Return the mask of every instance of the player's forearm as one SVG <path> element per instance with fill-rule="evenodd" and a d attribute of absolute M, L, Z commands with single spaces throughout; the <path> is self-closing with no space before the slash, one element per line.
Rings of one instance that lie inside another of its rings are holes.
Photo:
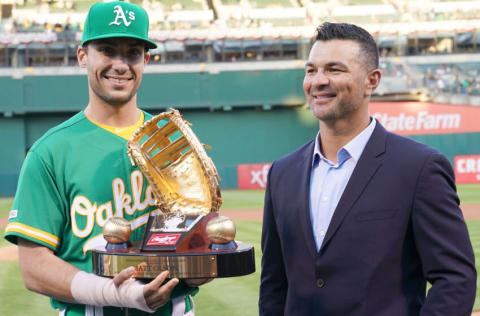
<path fill-rule="evenodd" d="M 53 298 L 65 302 L 75 302 L 70 291 L 71 283 L 72 279 L 79 269 L 72 265 L 55 256 L 51 250 L 47 248 L 26 240 L 19 239 L 18 245 L 19 253 L 19 259 L 21 271 L 26 288 L 30 290 Z"/>
<path fill-rule="evenodd" d="M 72 265 L 55 256 L 51 250 L 47 248 L 26 240 L 19 239 L 19 258 L 22 275 L 27 289 L 53 298 L 60 301 L 98 306 L 112 306 L 133 308 L 151 313 L 156 309 L 166 304 L 170 299 L 171 292 L 178 283 L 178 279 L 172 279 L 162 286 L 168 276 L 167 271 L 161 274 L 147 285 L 132 278 L 134 267 L 124 269 L 113 279 L 100 277 L 80 270 Z"/>

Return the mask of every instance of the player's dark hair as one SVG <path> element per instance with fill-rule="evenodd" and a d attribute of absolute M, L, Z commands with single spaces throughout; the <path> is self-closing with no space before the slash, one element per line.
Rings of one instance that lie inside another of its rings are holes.
<path fill-rule="evenodd" d="M 326 41 L 338 39 L 339 40 L 351 40 L 357 42 L 360 46 L 368 66 L 367 69 L 371 70 L 379 67 L 379 57 L 377 44 L 372 36 L 364 29 L 356 25 L 345 23 L 335 23 L 325 22 L 316 29 L 316 41 Z"/>

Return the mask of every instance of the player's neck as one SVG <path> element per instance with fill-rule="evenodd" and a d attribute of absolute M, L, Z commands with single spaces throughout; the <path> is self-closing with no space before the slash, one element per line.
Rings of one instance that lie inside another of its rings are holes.
<path fill-rule="evenodd" d="M 114 106 L 100 102 L 90 102 L 87 106 L 84 111 L 85 116 L 89 119 L 95 122 L 106 125 L 110 126 L 119 127 L 131 126 L 137 122 L 140 116 L 140 110 L 137 108 L 135 100 L 131 100 L 134 101 L 118 106 Z"/>
<path fill-rule="evenodd" d="M 320 120 L 319 125 L 320 129 L 321 147 L 322 153 L 325 157 L 333 162 L 337 162 L 337 154 L 339 150 L 364 130 L 370 124 L 370 117 L 367 115 L 359 120 L 354 121 L 348 120 L 341 120 L 337 121 L 333 124 L 326 124 Z"/>

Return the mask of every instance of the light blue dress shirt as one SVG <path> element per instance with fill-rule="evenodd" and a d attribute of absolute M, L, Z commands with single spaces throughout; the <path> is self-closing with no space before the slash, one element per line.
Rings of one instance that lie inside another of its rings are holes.
<path fill-rule="evenodd" d="M 337 152 L 337 157 L 338 163 L 335 164 L 324 157 L 320 150 L 320 138 L 317 133 L 313 156 L 310 185 L 310 213 L 317 251 L 319 251 L 335 210 L 353 171 L 376 125 L 376 120 L 372 119 L 369 125 L 359 134 Z"/>

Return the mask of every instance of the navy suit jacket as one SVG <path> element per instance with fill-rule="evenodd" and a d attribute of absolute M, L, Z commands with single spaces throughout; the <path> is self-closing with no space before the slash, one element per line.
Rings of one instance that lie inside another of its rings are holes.
<path fill-rule="evenodd" d="M 261 316 L 291 315 L 296 316 L 402 316 L 425 315 L 470 316 L 475 298 L 476 276 L 473 251 L 456 192 L 453 171 L 448 160 L 436 150 L 407 138 L 389 133 L 378 123 L 357 164 L 334 213 L 320 250 L 316 250 L 309 211 L 309 188 L 314 141 L 309 142 L 294 152 L 274 162 L 270 170 L 265 200 L 262 240 L 262 264 L 259 308 Z M 426 281 L 431 282 L 432 286 L 426 297 Z"/>

